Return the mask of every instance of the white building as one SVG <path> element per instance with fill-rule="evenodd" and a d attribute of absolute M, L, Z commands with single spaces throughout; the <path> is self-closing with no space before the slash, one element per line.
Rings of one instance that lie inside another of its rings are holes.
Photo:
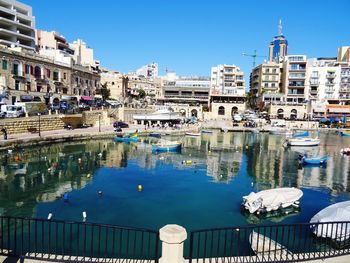
<path fill-rule="evenodd" d="M 236 95 L 245 96 L 245 88 L 244 75 L 240 68 L 234 65 L 229 65 L 223 64 L 225 65 L 219 65 L 211 68 L 211 94 L 230 95 Z"/>
<path fill-rule="evenodd" d="M 158 64 L 156 63 L 153 63 L 145 65 L 140 68 L 136 70 L 136 75 L 141 76 L 143 76 L 148 79 L 153 79 L 158 77 Z"/>
<path fill-rule="evenodd" d="M 94 68 L 99 66 L 99 62 L 94 60 L 94 53 L 93 49 L 88 47 L 85 42 L 84 42 L 80 39 L 78 39 L 72 43 L 69 44 L 69 47 L 73 50 L 74 50 L 73 58 L 74 58 L 76 64 L 81 65 L 87 67 L 92 67 Z"/>
<path fill-rule="evenodd" d="M 32 50 L 35 50 L 35 18 L 32 14 L 32 7 L 17 1 L 13 0 L 0 0 L 0 43 L 9 47 L 19 47 Z"/>

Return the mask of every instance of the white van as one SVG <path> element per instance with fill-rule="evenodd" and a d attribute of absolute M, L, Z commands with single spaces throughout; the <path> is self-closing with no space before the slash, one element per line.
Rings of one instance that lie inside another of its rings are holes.
<path fill-rule="evenodd" d="M 14 118 L 21 117 L 25 116 L 25 114 L 24 110 L 22 106 L 10 105 L 1 105 L 1 111 L 5 113 L 6 115 L 6 117 Z"/>

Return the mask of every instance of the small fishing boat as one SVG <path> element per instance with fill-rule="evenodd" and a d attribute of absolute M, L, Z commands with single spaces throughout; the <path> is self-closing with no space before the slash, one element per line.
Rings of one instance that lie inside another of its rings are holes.
<path fill-rule="evenodd" d="M 344 131 L 340 132 L 340 135 L 343 136 L 350 136 L 350 132 L 342 132 Z"/>
<path fill-rule="evenodd" d="M 310 136 L 309 135 L 309 132 L 307 131 L 303 132 L 295 133 L 293 135 L 293 138 L 306 137 Z"/>
<path fill-rule="evenodd" d="M 201 130 L 202 133 L 205 133 L 210 134 L 214 132 L 210 130 L 209 130 Z"/>
<path fill-rule="evenodd" d="M 242 205 L 244 209 L 249 210 L 250 213 L 258 213 L 256 214 L 274 211 L 292 206 L 299 207 L 299 199 L 303 196 L 303 192 L 299 189 L 295 188 L 289 188 L 280 188 L 265 190 L 261 191 L 257 193 L 251 192 L 248 196 L 244 196 Z"/>
<path fill-rule="evenodd" d="M 286 256 L 291 253 L 286 247 L 273 240 L 265 235 L 263 235 L 255 231 L 251 231 L 253 232 L 249 235 L 249 239 L 251 246 L 252 249 L 256 255 L 268 254 L 270 256 L 275 257 L 275 259 L 280 259 L 282 255 L 283 256 Z"/>
<path fill-rule="evenodd" d="M 315 157 L 307 157 L 306 153 L 301 159 L 301 162 L 304 164 L 308 164 L 319 165 L 326 164 L 328 159 L 328 157 L 327 155 L 323 156 Z"/>
<path fill-rule="evenodd" d="M 147 136 L 157 138 L 161 138 L 161 134 L 159 133 L 157 133 L 153 132 L 155 133 L 151 133 Z"/>
<path fill-rule="evenodd" d="M 346 201 L 331 205 L 325 208 L 319 212 L 311 218 L 310 223 L 322 223 L 317 225 L 313 228 L 313 232 L 316 236 L 326 238 L 330 238 L 336 241 L 341 242 L 350 239 L 350 225 L 349 221 L 350 215 L 350 201 Z M 331 223 L 333 222 L 346 222 L 344 223 Z"/>
<path fill-rule="evenodd" d="M 350 155 L 350 147 L 346 148 L 344 148 L 339 151 L 343 154 Z"/>
<path fill-rule="evenodd" d="M 287 145 L 292 146 L 318 146 L 320 143 L 320 139 L 318 138 L 300 137 L 297 137 L 295 138 L 289 138 L 286 140 L 287 144 Z"/>
<path fill-rule="evenodd" d="M 176 151 L 180 151 L 182 146 L 182 143 L 177 141 L 176 142 L 168 141 L 162 141 L 160 142 L 152 145 L 152 151 L 155 152 L 165 152 Z"/>
<path fill-rule="evenodd" d="M 137 134 L 126 134 L 123 136 L 117 137 L 113 138 L 114 141 L 121 142 L 135 142 L 139 141 L 139 138 Z"/>
<path fill-rule="evenodd" d="M 187 132 L 184 134 L 187 136 L 200 136 L 201 134 L 201 133 Z"/>

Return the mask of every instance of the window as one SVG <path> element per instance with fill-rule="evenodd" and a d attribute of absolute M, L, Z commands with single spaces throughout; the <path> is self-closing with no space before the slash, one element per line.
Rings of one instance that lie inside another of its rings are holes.
<path fill-rule="evenodd" d="M 222 106 L 220 106 L 218 110 L 218 115 L 225 115 L 225 108 Z"/>
<path fill-rule="evenodd" d="M 53 73 L 53 79 L 54 81 L 58 81 L 59 79 L 59 72 L 55 71 Z"/>
<path fill-rule="evenodd" d="M 19 90 L 20 89 L 20 85 L 19 80 L 15 80 L 15 90 Z"/>
<path fill-rule="evenodd" d="M 273 69 L 272 72 L 275 73 L 276 73 L 276 69 Z"/>
<path fill-rule="evenodd" d="M 270 72 L 269 68 L 266 68 L 265 71 L 265 73 L 269 73 Z"/>
<path fill-rule="evenodd" d="M 51 77 L 51 73 L 50 69 L 46 69 L 46 74 L 47 78 L 50 78 Z"/>
<path fill-rule="evenodd" d="M 271 87 L 275 88 L 276 84 L 274 82 L 273 84 L 272 82 Z"/>
<path fill-rule="evenodd" d="M 25 65 L 25 74 L 29 74 L 30 72 L 30 65 Z"/>
<path fill-rule="evenodd" d="M 7 67 L 8 61 L 4 59 L 3 61 L 2 59 L 2 68 L 3 70 L 7 70 Z"/>
<path fill-rule="evenodd" d="M 65 81 L 66 79 L 66 73 L 64 71 L 63 77 Z"/>
<path fill-rule="evenodd" d="M 268 83 L 264 83 L 264 87 L 267 88 L 268 87 Z"/>

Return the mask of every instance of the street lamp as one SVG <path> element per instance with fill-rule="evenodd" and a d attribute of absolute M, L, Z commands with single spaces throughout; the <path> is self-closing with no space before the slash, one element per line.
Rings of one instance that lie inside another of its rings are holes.
<path fill-rule="evenodd" d="M 40 119 L 41 113 L 38 113 L 38 116 L 39 120 L 38 118 L 39 122 L 39 128 L 38 133 L 39 131 L 39 137 L 41 137 L 41 117 Z"/>
<path fill-rule="evenodd" d="M 99 118 L 99 132 L 101 132 L 101 113 L 98 114 Z"/>

